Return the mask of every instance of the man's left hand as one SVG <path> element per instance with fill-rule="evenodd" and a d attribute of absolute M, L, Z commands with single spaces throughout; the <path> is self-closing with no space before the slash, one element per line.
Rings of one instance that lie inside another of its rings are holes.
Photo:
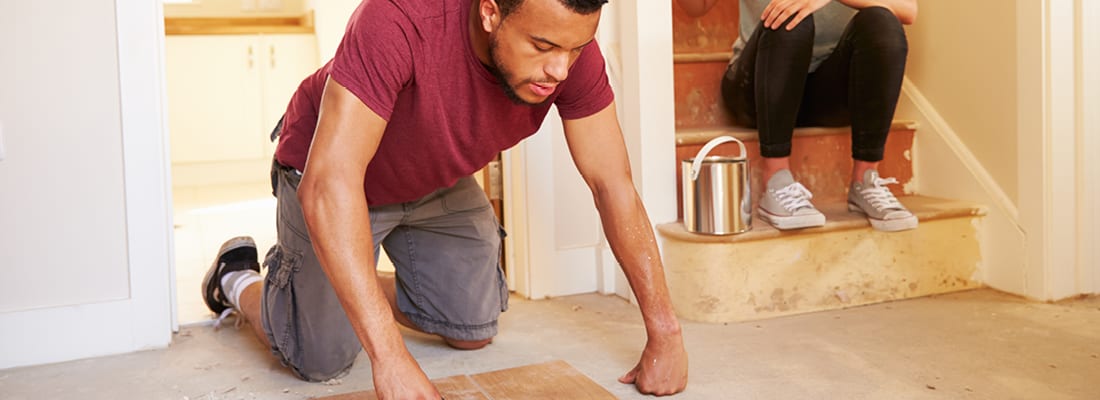
<path fill-rule="evenodd" d="M 651 394 L 660 396 L 676 394 L 684 390 L 687 384 L 688 372 L 688 361 L 681 334 L 677 333 L 655 337 L 650 337 L 639 362 L 633 369 L 619 379 L 620 383 L 635 384 L 638 391 L 644 394 Z"/>

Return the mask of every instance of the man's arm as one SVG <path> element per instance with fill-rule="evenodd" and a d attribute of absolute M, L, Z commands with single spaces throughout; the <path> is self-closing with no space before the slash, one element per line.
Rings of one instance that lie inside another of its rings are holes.
<path fill-rule="evenodd" d="M 372 364 L 375 389 L 381 398 L 441 398 L 407 350 L 378 281 L 374 267 L 373 241 L 363 183 L 366 168 L 378 148 L 386 123 L 348 90 L 330 78 L 322 96 L 318 123 L 298 192 L 299 198 L 315 252 Z"/>
<path fill-rule="evenodd" d="M 639 303 L 648 339 L 638 365 L 619 380 L 624 383 L 634 383 L 641 393 L 663 395 L 678 393 L 687 386 L 687 356 L 683 346 L 681 328 L 672 308 L 660 255 L 649 219 L 633 184 L 625 145 L 613 103 L 601 111 L 581 119 L 564 121 L 565 135 L 575 164 L 591 190 L 607 237 L 613 252 L 622 268 Z"/>

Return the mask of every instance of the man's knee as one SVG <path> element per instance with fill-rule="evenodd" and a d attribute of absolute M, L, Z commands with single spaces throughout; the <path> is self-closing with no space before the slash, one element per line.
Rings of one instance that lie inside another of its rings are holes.
<path fill-rule="evenodd" d="M 322 382 L 341 377 L 347 374 L 354 364 L 355 356 L 342 355 L 337 357 L 329 357 L 322 360 L 312 360 L 307 362 L 300 366 L 292 367 L 295 373 L 302 379 L 311 382 Z"/>
<path fill-rule="evenodd" d="M 481 340 L 476 340 L 470 341 L 453 339 L 444 337 L 446 343 L 453 348 L 460 350 L 477 350 L 482 348 L 486 346 L 492 342 L 492 338 Z"/>

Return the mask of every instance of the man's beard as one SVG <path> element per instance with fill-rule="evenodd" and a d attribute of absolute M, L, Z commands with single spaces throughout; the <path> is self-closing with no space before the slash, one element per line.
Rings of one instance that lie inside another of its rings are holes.
<path fill-rule="evenodd" d="M 490 60 L 492 64 L 488 66 L 488 69 L 497 80 L 501 88 L 509 99 L 515 104 L 519 105 L 536 106 L 544 103 L 545 101 L 534 103 L 529 102 L 521 98 L 509 82 L 510 82 L 513 75 L 505 70 L 500 66 L 504 64 L 498 59 L 496 51 L 498 44 L 496 38 L 491 36 L 489 42 L 489 49 L 488 49 Z"/>

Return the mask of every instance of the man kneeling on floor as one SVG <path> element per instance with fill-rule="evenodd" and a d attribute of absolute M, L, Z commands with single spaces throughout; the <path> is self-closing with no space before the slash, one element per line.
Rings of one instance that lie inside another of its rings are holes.
<path fill-rule="evenodd" d="M 673 313 L 651 224 L 632 183 L 626 151 L 600 49 L 594 40 L 603 0 L 365 0 L 354 13 L 334 59 L 304 81 L 294 95 L 284 117 L 272 172 L 273 189 L 277 199 L 277 243 L 266 255 L 267 276 L 260 278 L 255 243 L 248 237 L 230 239 L 223 247 L 203 282 L 205 303 L 216 313 L 236 310 L 287 367 L 304 380 L 322 381 L 343 375 L 363 348 L 371 360 L 374 388 L 381 398 L 439 399 L 439 394 L 407 350 L 395 323 L 439 337 L 456 349 L 480 349 L 497 334 L 497 318 L 507 307 L 508 290 L 498 261 L 503 233 L 483 192 L 470 176 L 499 153 L 537 131 L 552 104 L 557 106 L 574 162 L 592 191 L 608 240 L 638 300 L 648 336 L 638 364 L 619 379 L 645 393 L 664 395 L 682 392 L 687 382 L 687 360 L 679 324 Z M 374 269 L 379 246 L 383 246 L 397 268 L 395 278 L 378 277 Z"/>

